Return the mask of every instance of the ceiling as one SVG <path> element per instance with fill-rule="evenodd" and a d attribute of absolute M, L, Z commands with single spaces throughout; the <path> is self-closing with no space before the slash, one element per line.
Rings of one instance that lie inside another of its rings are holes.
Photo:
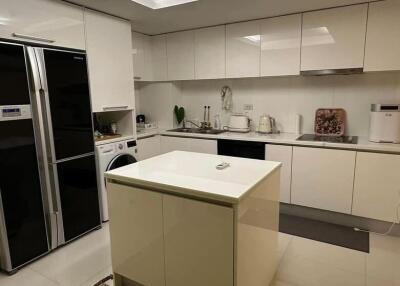
<path fill-rule="evenodd" d="M 222 24 L 268 17 L 320 9 L 366 2 L 370 2 L 373 0 L 199 0 L 199 1 L 177 6 L 154 10 L 128 0 L 68 0 L 68 2 L 74 3 L 127 19 L 131 20 L 133 30 L 151 35 L 159 34 L 176 31 Z"/>

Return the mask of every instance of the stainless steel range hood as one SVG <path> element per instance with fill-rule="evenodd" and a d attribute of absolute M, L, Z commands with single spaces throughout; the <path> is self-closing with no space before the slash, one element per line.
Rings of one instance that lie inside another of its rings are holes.
<path fill-rule="evenodd" d="M 299 73 L 303 76 L 318 76 L 337 75 L 347 75 L 356 74 L 360 74 L 364 73 L 363 68 L 349 68 L 347 69 L 332 69 L 316 70 L 302 71 Z"/>

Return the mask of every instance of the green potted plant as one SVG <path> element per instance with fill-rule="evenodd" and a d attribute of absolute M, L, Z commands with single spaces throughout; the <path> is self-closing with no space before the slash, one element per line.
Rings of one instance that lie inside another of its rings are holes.
<path fill-rule="evenodd" d="M 185 116 L 185 111 L 184 107 L 179 107 L 176 105 L 175 104 L 174 111 L 175 117 L 179 127 L 180 125 L 181 127 L 181 125 L 184 120 Z"/>

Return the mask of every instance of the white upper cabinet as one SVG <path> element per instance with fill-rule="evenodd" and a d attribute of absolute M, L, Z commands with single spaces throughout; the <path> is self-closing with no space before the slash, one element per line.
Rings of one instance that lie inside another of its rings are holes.
<path fill-rule="evenodd" d="M 295 75 L 299 75 L 300 71 L 300 60 L 301 38 L 301 14 L 285 16 L 266 19 L 261 21 L 261 76 L 274 76 Z"/>
<path fill-rule="evenodd" d="M 363 68 L 366 29 L 368 4 L 355 5 L 305 13 L 303 15 L 301 68 L 302 71 L 330 69 L 359 68 Z"/>
<path fill-rule="evenodd" d="M 86 40 L 91 93 L 92 99 L 92 106 L 93 112 L 97 112 L 117 110 L 126 110 L 134 108 L 134 77 L 132 59 L 132 35 L 130 22 L 89 10 L 85 10 Z"/>
<path fill-rule="evenodd" d="M 400 48 L 400 1 L 396 0 L 388 0 L 386 1 L 370 3 L 368 21 L 365 55 L 365 71 L 377 71 L 400 70 L 400 58 L 399 54 Z"/>
<path fill-rule="evenodd" d="M 150 62 L 151 62 L 150 66 L 151 72 L 151 80 L 156 81 L 168 81 L 167 68 L 167 58 L 166 39 L 166 35 L 160 35 L 158 36 L 152 36 L 150 39 L 151 56 Z"/>
<path fill-rule="evenodd" d="M 194 31 L 185 31 L 169 34 L 167 36 L 167 53 L 168 61 L 167 65 L 168 71 L 168 80 L 189 80 L 195 78 L 194 73 Z"/>
<path fill-rule="evenodd" d="M 352 214 L 355 215 L 390 222 L 397 221 L 396 209 L 400 198 L 400 178 L 399 174 L 400 166 L 400 156 L 391 154 L 363 153 L 359 152 L 357 155 L 357 161 L 355 175 L 353 207 Z"/>
<path fill-rule="evenodd" d="M 195 79 L 210 79 L 225 78 L 225 26 L 218 26 L 216 27 L 207 28 L 203 29 L 195 30 Z"/>
<path fill-rule="evenodd" d="M 0 11 L 0 37 L 10 39 L 71 48 L 85 50 L 85 41 L 83 9 L 78 6 L 73 5 L 63 2 L 48 0 L 26 0 L 22 1 L 10 0 L 2 0 Z"/>
<path fill-rule="evenodd" d="M 133 32 L 132 35 L 132 51 L 133 61 L 134 75 L 134 79 L 139 81 L 143 80 L 147 80 L 146 69 L 146 53 L 149 53 L 149 46 L 150 48 L 148 36 L 139 33 Z"/>
<path fill-rule="evenodd" d="M 260 76 L 260 51 L 261 47 L 260 42 L 260 21 L 252 21 L 248 22 L 232 24 L 226 26 L 226 77 L 229 78 L 252 77 L 256 77 Z"/>

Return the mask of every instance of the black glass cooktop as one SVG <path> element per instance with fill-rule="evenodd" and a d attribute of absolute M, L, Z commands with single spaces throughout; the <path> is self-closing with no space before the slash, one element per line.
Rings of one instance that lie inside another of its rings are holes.
<path fill-rule="evenodd" d="M 357 144 L 358 138 L 357 136 L 321 136 L 313 134 L 305 134 L 296 139 L 302 141 L 312 141 L 323 142 L 338 143 L 353 144 Z"/>

